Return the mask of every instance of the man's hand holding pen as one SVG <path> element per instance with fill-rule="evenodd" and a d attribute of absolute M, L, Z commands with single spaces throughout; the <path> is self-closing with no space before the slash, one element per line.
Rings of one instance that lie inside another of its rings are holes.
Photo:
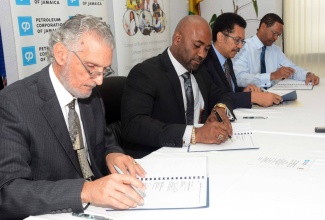
<path fill-rule="evenodd" d="M 226 142 L 232 135 L 232 127 L 228 117 L 227 116 L 224 108 L 215 107 L 216 111 L 218 111 L 219 114 L 222 119 L 222 122 L 218 121 L 216 115 L 212 109 L 212 111 L 204 125 L 195 129 L 196 142 L 198 143 L 215 144 L 220 144 Z"/>
<path fill-rule="evenodd" d="M 285 79 L 289 78 L 293 76 L 295 72 L 295 68 L 294 70 L 293 68 L 280 65 L 282 67 L 278 68 L 275 72 L 272 72 L 270 76 L 271 80 L 278 80 Z"/>
<path fill-rule="evenodd" d="M 137 175 L 142 177 L 146 174 L 144 170 L 132 157 L 119 153 L 111 153 L 106 156 L 107 165 L 109 169 L 112 174 L 108 175 L 96 180 L 89 182 L 85 182 L 82 189 L 81 194 L 81 201 L 84 203 L 89 203 L 98 206 L 103 207 L 107 207 L 117 209 L 126 209 L 133 208 L 144 203 L 143 197 L 136 190 L 145 191 L 145 185 L 141 181 L 136 178 Z M 115 165 L 120 167 L 120 172 L 122 173 L 122 171 L 129 174 L 118 174 L 114 166 Z"/>
<path fill-rule="evenodd" d="M 115 173 L 101 178 L 94 181 L 84 183 L 81 194 L 81 199 L 83 203 L 89 203 L 96 206 L 112 208 L 117 209 L 127 209 L 136 207 L 144 203 L 144 201 L 140 194 L 137 193 L 131 186 L 137 187 L 139 189 L 144 190 L 145 186 L 141 181 L 130 175 L 123 175 Z"/>

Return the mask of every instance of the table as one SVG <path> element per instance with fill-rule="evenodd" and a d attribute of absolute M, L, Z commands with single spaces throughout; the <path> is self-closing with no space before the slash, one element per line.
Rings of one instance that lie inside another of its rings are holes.
<path fill-rule="evenodd" d="M 325 215 L 325 133 L 315 134 L 314 126 L 325 126 L 325 83 L 317 86 L 311 91 L 297 91 L 298 100 L 291 104 L 264 108 L 255 106 L 251 109 L 236 109 L 237 123 L 250 123 L 255 133 L 256 139 L 261 149 L 255 150 L 223 151 L 191 153 L 187 153 L 185 148 L 162 148 L 147 157 L 207 156 L 209 161 L 210 197 L 210 204 L 209 208 L 193 209 L 163 210 L 137 210 L 115 211 L 108 212 L 108 216 L 121 220 L 134 219 L 150 220 L 175 219 L 247 219 L 253 220 L 268 219 L 323 219 Z M 260 156 L 290 159 L 309 159 L 313 162 L 307 170 L 301 170 L 277 167 L 269 167 L 261 165 L 252 165 Z M 46 215 L 27 218 L 30 219 L 81 219 L 73 217 L 69 214 L 61 214 L 59 215 Z M 243 119 L 243 116 L 266 116 L 268 119 Z"/>

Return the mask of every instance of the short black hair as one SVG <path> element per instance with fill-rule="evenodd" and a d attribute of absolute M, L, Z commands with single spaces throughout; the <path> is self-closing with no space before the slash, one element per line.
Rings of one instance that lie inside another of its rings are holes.
<path fill-rule="evenodd" d="M 259 28 L 261 27 L 262 23 L 264 23 L 269 27 L 273 26 L 275 22 L 277 22 L 283 25 L 284 25 L 284 23 L 282 19 L 276 14 L 272 13 L 270 13 L 266 14 L 261 20 L 260 23 Z"/>
<path fill-rule="evenodd" d="M 213 25 L 212 34 L 212 40 L 214 43 L 217 39 L 217 34 L 218 32 L 222 32 L 228 34 L 233 32 L 235 24 L 245 29 L 247 24 L 245 20 L 239 15 L 234 13 L 224 13 L 219 16 L 216 19 Z"/>

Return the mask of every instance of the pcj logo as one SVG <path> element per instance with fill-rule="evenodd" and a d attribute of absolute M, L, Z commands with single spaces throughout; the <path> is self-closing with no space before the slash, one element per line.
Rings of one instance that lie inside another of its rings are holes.
<path fill-rule="evenodd" d="M 67 0 L 68 2 L 68 6 L 79 6 L 79 0 Z"/>
<path fill-rule="evenodd" d="M 22 47 L 22 52 L 23 66 L 26 66 L 36 64 L 36 59 L 35 46 L 31 46 L 27 47 Z"/>
<path fill-rule="evenodd" d="M 30 0 L 16 0 L 16 5 L 30 5 Z"/>
<path fill-rule="evenodd" d="M 33 34 L 32 17 L 30 16 L 20 16 L 18 17 L 18 21 L 20 36 L 34 35 Z"/>

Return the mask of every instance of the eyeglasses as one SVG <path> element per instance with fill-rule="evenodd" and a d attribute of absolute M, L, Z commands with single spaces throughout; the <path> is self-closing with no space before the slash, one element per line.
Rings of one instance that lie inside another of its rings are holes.
<path fill-rule="evenodd" d="M 75 51 L 69 50 L 74 53 L 84 67 L 87 71 L 89 74 L 91 79 L 94 79 L 100 76 L 103 76 L 103 78 L 107 78 L 110 75 L 114 73 L 114 71 L 110 66 L 106 67 L 104 72 L 94 71 L 90 71 L 86 64 L 84 63 Z"/>
<path fill-rule="evenodd" d="M 273 34 L 274 37 L 280 37 L 281 35 L 281 33 L 279 33 L 270 29 Z"/>
<path fill-rule="evenodd" d="M 239 45 L 241 43 L 243 47 L 245 45 L 246 41 L 238 38 L 233 37 L 227 34 L 223 33 L 224 36 L 229 37 L 233 39 L 236 45 Z"/>

